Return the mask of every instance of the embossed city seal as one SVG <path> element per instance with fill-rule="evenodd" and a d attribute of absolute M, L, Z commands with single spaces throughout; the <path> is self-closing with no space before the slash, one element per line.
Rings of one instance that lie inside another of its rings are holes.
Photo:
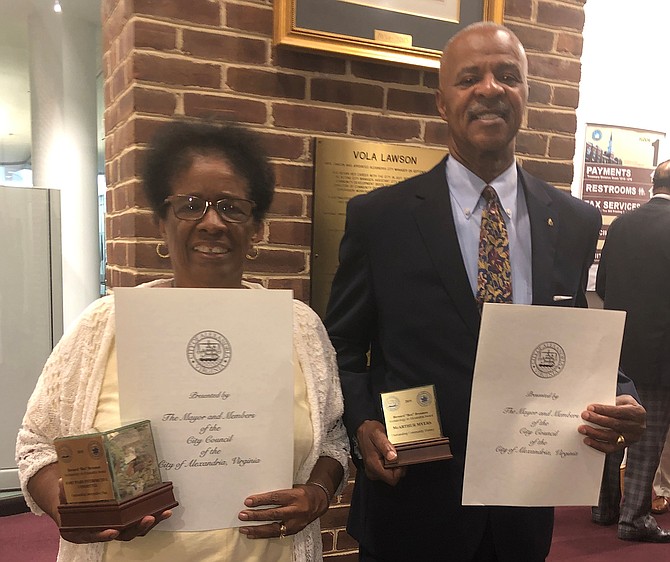
<path fill-rule="evenodd" d="M 395 411 L 399 408 L 400 404 L 400 400 L 395 396 L 391 396 L 386 399 L 386 407 L 387 407 L 389 411 Z"/>
<path fill-rule="evenodd" d="M 192 368 L 198 372 L 207 375 L 211 375 L 216 374 L 224 370 L 229 364 L 231 357 L 231 347 L 227 338 L 218 332 L 211 330 L 199 332 L 191 338 L 187 346 L 187 359 Z"/>
<path fill-rule="evenodd" d="M 90 456 L 94 459 L 99 459 L 102 454 L 102 450 L 98 442 L 94 441 L 90 443 L 89 444 L 88 449 Z"/>
<path fill-rule="evenodd" d="M 72 451 L 69 447 L 65 446 L 61 446 L 56 449 L 59 461 L 65 462 L 66 463 L 70 463 L 73 459 Z"/>
<path fill-rule="evenodd" d="M 422 391 L 418 393 L 417 398 L 417 403 L 422 406 L 425 407 L 429 406 L 432 402 L 432 398 L 430 393 L 426 391 Z"/>
<path fill-rule="evenodd" d="M 565 365 L 566 357 L 564 350 L 560 345 L 554 342 L 544 342 L 536 347 L 532 353 L 530 359 L 530 366 L 535 375 L 541 378 L 552 378 L 559 374 L 563 369 Z"/>

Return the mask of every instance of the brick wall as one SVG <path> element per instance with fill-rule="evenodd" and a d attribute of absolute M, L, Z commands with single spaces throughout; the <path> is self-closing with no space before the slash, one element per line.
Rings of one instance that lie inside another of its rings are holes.
<path fill-rule="evenodd" d="M 108 285 L 127 286 L 168 274 L 169 263 L 155 255 L 158 233 L 141 191 L 139 173 L 144 148 L 156 125 L 174 115 L 205 116 L 220 114 L 245 124 L 262 134 L 276 170 L 278 191 L 265 225 L 259 258 L 250 264 L 249 276 L 271 288 L 293 288 L 296 297 L 309 302 L 313 137 L 325 136 L 442 146 L 447 126 L 440 120 L 433 104 L 438 72 L 369 61 L 272 47 L 272 0 L 102 0 L 106 140 Z M 505 0 L 505 22 L 525 44 L 528 56 L 530 92 L 528 109 L 517 143 L 518 158 L 531 173 L 567 189 L 571 182 L 584 16 L 583 0 Z M 355 559 L 355 542 L 344 532 L 350 487 L 323 518 L 325 557 L 343 561 Z"/>

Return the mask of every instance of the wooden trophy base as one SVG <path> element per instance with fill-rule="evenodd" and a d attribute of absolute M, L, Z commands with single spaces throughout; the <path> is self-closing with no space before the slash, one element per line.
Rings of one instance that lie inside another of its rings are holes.
<path fill-rule="evenodd" d="M 453 458 L 450 448 L 448 437 L 439 438 L 416 442 L 397 445 L 395 447 L 398 455 L 396 460 L 390 462 L 384 459 L 384 467 L 389 468 L 417 464 L 442 460 L 447 460 Z"/>
<path fill-rule="evenodd" d="M 138 522 L 146 515 L 158 515 L 164 511 L 175 507 L 180 504 L 175 500 L 172 482 L 165 482 L 148 491 L 123 502 L 111 501 L 87 502 L 58 505 L 61 522 L 60 531 L 78 531 L 82 530 L 97 531 L 108 529 L 122 530 Z"/>

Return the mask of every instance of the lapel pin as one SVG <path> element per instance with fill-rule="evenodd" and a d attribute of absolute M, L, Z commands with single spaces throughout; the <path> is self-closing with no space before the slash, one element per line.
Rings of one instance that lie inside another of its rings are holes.
<path fill-rule="evenodd" d="M 553 219 L 552 218 L 548 218 L 547 222 L 548 226 L 553 227 L 554 225 Z"/>

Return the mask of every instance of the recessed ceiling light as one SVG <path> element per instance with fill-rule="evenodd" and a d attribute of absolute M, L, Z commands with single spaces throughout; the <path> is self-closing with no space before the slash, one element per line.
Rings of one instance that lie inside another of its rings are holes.
<path fill-rule="evenodd" d="M 54 12 L 59 13 L 63 12 L 62 11 L 62 8 L 59 0 L 55 0 L 53 8 Z"/>

